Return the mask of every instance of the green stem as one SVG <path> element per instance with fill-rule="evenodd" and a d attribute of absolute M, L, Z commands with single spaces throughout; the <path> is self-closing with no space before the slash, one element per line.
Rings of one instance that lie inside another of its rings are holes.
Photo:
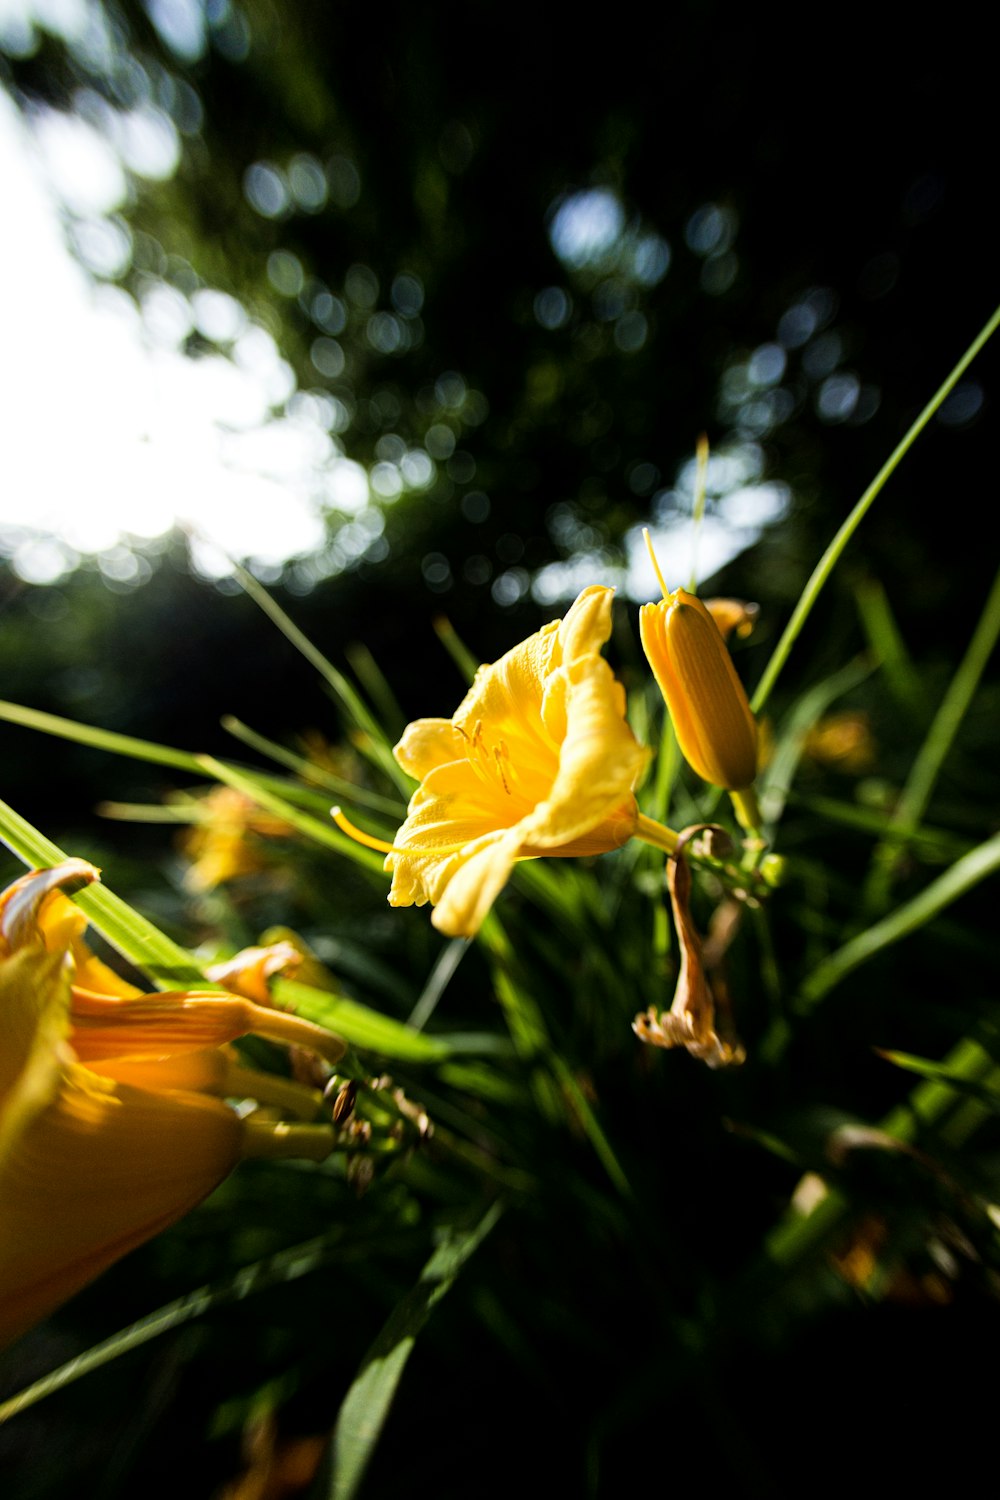
<path fill-rule="evenodd" d="M 645 815 L 640 813 L 638 819 L 634 836 L 668 854 L 673 854 L 677 845 L 678 835 L 672 830 Z"/>

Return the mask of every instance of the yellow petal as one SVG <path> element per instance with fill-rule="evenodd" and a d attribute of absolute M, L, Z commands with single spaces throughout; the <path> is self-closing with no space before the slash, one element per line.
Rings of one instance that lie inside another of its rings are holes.
<path fill-rule="evenodd" d="M 128 1251 L 154 1236 L 191 1210 L 228 1174 L 240 1156 L 243 1126 L 237 1115 L 221 1102 L 194 1094 L 153 1093 L 107 1082 L 106 1089 L 94 1088 L 99 1079 L 75 1066 L 60 1076 L 57 1095 L 43 1109 L 21 1115 L 20 1128 L 7 1134 L 0 1157 L 0 1346 L 17 1337 Z"/>
<path fill-rule="evenodd" d="M 207 977 L 232 992 L 266 1007 L 272 1003 L 267 982 L 276 975 L 289 976 L 299 970 L 304 956 L 289 942 L 285 941 L 241 950 L 230 959 L 206 968 Z"/>
<path fill-rule="evenodd" d="M 422 780 L 436 767 L 464 757 L 461 741 L 451 720 L 429 718 L 415 721 L 409 724 L 393 753 L 400 766 L 416 780 Z"/>
<path fill-rule="evenodd" d="M 342 1057 L 347 1046 L 341 1039 L 304 1019 L 236 997 L 194 992 L 159 992 L 128 999 L 96 995 L 72 987 L 72 1046 L 83 1062 L 127 1055 L 162 1056 L 219 1045 L 252 1033 L 283 1043 L 306 1046 L 333 1064 Z"/>

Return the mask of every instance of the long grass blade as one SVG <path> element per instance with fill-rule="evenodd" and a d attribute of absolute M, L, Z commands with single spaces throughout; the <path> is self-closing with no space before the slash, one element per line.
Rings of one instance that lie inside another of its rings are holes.
<path fill-rule="evenodd" d="M 879 911 L 888 902 L 896 859 L 901 851 L 909 844 L 922 819 L 938 777 L 972 701 L 983 672 L 1000 636 L 1000 573 L 999 569 L 965 655 L 943 698 L 909 774 L 892 819 L 872 857 L 872 875 L 866 892 L 869 910 Z"/>
<path fill-rule="evenodd" d="M 802 987 L 795 1007 L 801 1011 L 808 1011 L 855 969 L 888 947 L 920 929 L 961 896 L 1000 867 L 1000 834 L 996 834 L 960 859 L 917 896 L 828 956 L 808 977 Z"/>
<path fill-rule="evenodd" d="M 284 766 L 305 782 L 329 792 L 334 796 L 384 813 L 400 822 L 406 809 L 400 800 L 382 796 L 331 772 L 253 730 L 232 715 L 225 715 L 220 722 L 225 730 L 250 748 Z"/>
<path fill-rule="evenodd" d="M 495 1225 L 501 1213 L 501 1205 L 495 1203 L 472 1230 L 451 1230 L 427 1263 L 416 1286 L 398 1304 L 369 1351 L 341 1407 L 333 1433 L 328 1489 L 324 1489 L 330 1500 L 351 1500 L 357 1493 L 380 1436 L 392 1402 L 416 1338 L 437 1302 L 448 1292 L 466 1263 Z"/>
<path fill-rule="evenodd" d="M 296 1280 L 333 1261 L 343 1249 L 343 1235 L 339 1231 L 334 1235 L 321 1236 L 242 1268 L 229 1278 L 203 1287 L 172 1302 L 118 1332 L 40 1379 L 0 1404 L 0 1425 L 112 1361 L 215 1309 L 231 1305 L 272 1286 Z"/>
<path fill-rule="evenodd" d="M 999 306 L 904 436 L 856 504 L 826 549 L 806 584 L 790 620 L 767 665 L 752 700 L 752 709 L 758 713 L 766 702 L 822 590 L 855 532 L 884 486 L 923 430 L 1000 324 Z"/>
<path fill-rule="evenodd" d="M 250 799 L 288 823 L 313 841 L 330 848 L 371 870 L 381 872 L 384 862 L 383 858 L 342 834 L 332 823 L 327 824 L 303 811 L 269 789 L 252 773 L 238 770 L 209 755 L 196 757 L 202 774 L 206 774 L 241 792 Z"/>
<path fill-rule="evenodd" d="M 164 987 L 216 989 L 193 962 L 189 955 L 103 884 L 94 884 L 78 892 L 72 897 L 99 931 L 134 964 Z M 70 857 L 5 803 L 0 800 L 0 839 L 30 868 L 50 868 Z"/>
<path fill-rule="evenodd" d="M 408 796 L 411 788 L 410 780 L 393 759 L 390 744 L 384 730 L 347 677 L 336 668 L 299 628 L 267 590 L 245 569 L 234 562 L 234 575 L 248 595 L 279 629 L 286 638 L 315 669 L 326 683 L 350 720 L 361 733 L 373 756 L 392 781 Z"/>

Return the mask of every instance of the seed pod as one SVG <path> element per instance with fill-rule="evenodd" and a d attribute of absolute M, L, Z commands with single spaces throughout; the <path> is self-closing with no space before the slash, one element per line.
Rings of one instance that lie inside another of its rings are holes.
<path fill-rule="evenodd" d="M 640 612 L 640 633 L 643 647 L 665 699 L 683 755 L 702 779 L 732 792 L 746 790 L 754 780 L 757 768 L 757 727 L 746 696 L 717 625 L 701 600 L 680 587 L 661 601 L 643 606 Z"/>

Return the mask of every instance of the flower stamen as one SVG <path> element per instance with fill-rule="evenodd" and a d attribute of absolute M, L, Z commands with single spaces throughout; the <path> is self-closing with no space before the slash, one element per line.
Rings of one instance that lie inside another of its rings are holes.
<path fill-rule="evenodd" d="M 667 587 L 654 550 L 649 529 L 644 526 L 643 536 L 647 549 L 664 601 L 670 600 L 670 592 Z"/>

